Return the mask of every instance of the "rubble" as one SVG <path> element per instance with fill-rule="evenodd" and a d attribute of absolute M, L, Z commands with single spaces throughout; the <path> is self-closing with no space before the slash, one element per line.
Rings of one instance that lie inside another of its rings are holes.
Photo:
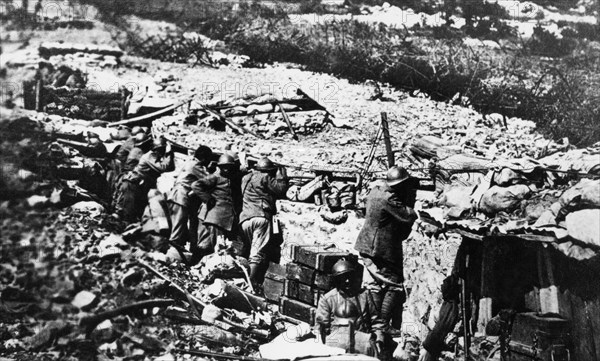
<path fill-rule="evenodd" d="M 72 305 L 84 311 L 89 310 L 95 306 L 99 301 L 98 296 L 91 292 L 87 291 L 80 291 L 71 302 Z"/>

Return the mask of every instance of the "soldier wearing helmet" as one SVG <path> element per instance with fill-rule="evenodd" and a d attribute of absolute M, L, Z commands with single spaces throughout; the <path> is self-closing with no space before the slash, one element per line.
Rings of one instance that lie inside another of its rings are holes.
<path fill-rule="evenodd" d="M 131 136 L 121 144 L 117 151 L 115 160 L 113 163 L 111 179 L 112 191 L 112 200 L 113 208 L 117 209 L 122 202 L 123 192 L 129 186 L 123 183 L 125 176 L 134 170 L 143 154 L 151 150 L 152 138 L 139 127 L 134 127 Z"/>
<path fill-rule="evenodd" d="M 156 187 L 156 182 L 158 178 L 162 173 L 174 170 L 174 160 L 170 145 L 163 136 L 152 140 L 152 149 L 142 156 L 133 171 L 124 176 L 121 186 L 121 196 L 117 201 L 115 208 L 116 213 L 129 222 L 134 222 L 141 217 L 148 202 L 148 191 Z"/>
<path fill-rule="evenodd" d="M 355 263 L 347 260 L 341 259 L 334 265 L 331 272 L 335 288 L 320 298 L 316 312 L 315 333 L 320 336 L 321 341 L 327 345 L 344 348 L 347 352 L 366 354 L 372 356 L 380 356 L 383 349 L 385 337 L 384 332 L 384 324 L 369 292 L 361 289 L 360 284 L 361 278 Z"/>
<path fill-rule="evenodd" d="M 151 138 L 141 127 L 134 127 L 131 132 L 131 136 L 121 144 L 116 154 L 117 161 L 119 161 L 123 171 L 130 171 L 135 167 L 143 154 L 150 150 Z"/>
<path fill-rule="evenodd" d="M 255 290 L 260 293 L 269 261 L 266 254 L 267 246 L 271 238 L 273 230 L 272 225 L 273 217 L 276 213 L 276 200 L 284 198 L 288 187 L 288 181 L 286 169 L 282 167 L 276 167 L 269 158 L 263 157 L 257 163 L 255 171 L 243 177 L 241 186 L 243 198 L 243 203 L 239 221 L 245 243 L 249 243 L 250 249 L 249 259 L 250 265 L 250 278 Z"/>
<path fill-rule="evenodd" d="M 197 217 L 197 213 L 200 207 L 202 200 L 191 191 L 193 182 L 208 175 L 207 168 L 213 155 L 212 151 L 209 147 L 201 145 L 195 151 L 193 157 L 185 162 L 180 172 L 177 176 L 172 189 L 168 195 L 168 202 L 171 218 L 171 231 L 169 241 L 177 250 L 182 251 L 190 238 L 191 244 L 195 244 L 198 224 Z"/>
<path fill-rule="evenodd" d="M 391 322 L 390 333 L 397 333 L 402 321 L 402 309 L 406 297 L 404 289 L 402 241 L 409 236 L 413 224 L 417 217 L 413 208 L 415 203 L 417 182 L 403 167 L 392 167 L 387 171 L 386 185 L 373 187 L 366 200 L 366 214 L 365 221 L 355 244 L 355 249 L 359 252 L 365 266 L 364 278 L 363 282 L 371 291 L 386 326 Z"/>
<path fill-rule="evenodd" d="M 218 171 L 200 178 L 192 184 L 192 191 L 199 197 L 205 201 L 202 206 L 198 215 L 200 223 L 198 227 L 197 244 L 192 246 L 193 262 L 197 262 L 203 257 L 214 252 L 216 246 L 229 246 L 236 241 L 238 233 L 238 218 L 240 210 L 241 198 L 240 184 L 242 175 L 234 156 L 229 154 L 224 154 L 219 157 L 217 164 Z"/>
<path fill-rule="evenodd" d="M 87 132 L 86 137 L 87 142 L 86 146 L 82 149 L 80 151 L 82 155 L 97 158 L 103 158 L 107 157 L 108 153 L 106 147 L 102 141 L 101 141 L 100 137 L 97 133 L 91 132 Z"/>

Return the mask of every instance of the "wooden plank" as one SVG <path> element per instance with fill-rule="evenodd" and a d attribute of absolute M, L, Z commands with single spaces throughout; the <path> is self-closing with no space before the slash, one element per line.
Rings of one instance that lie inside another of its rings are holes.
<path fill-rule="evenodd" d="M 485 236 L 481 235 L 461 229 L 457 228 L 453 228 L 448 230 L 459 234 L 464 237 L 476 240 L 483 241 L 483 240 Z"/>
<path fill-rule="evenodd" d="M 125 125 L 144 124 L 151 123 L 155 119 L 188 103 L 189 99 L 187 99 L 175 104 L 165 108 L 152 113 L 112 123 L 108 124 L 108 127 L 116 127 L 121 125 Z"/>

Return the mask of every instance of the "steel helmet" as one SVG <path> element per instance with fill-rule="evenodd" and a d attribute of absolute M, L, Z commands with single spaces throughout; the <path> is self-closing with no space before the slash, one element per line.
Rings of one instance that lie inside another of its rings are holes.
<path fill-rule="evenodd" d="M 272 161 L 268 158 L 267 157 L 263 157 L 257 162 L 256 169 L 260 171 L 270 171 L 275 169 L 276 168 Z"/>
<path fill-rule="evenodd" d="M 194 153 L 194 157 L 199 160 L 205 160 L 209 161 L 212 156 L 212 149 L 206 146 L 202 145 L 196 149 Z"/>
<path fill-rule="evenodd" d="M 134 142 L 136 146 L 139 146 L 145 143 L 149 140 L 149 136 L 145 133 L 139 133 L 134 136 Z"/>
<path fill-rule="evenodd" d="M 136 135 L 140 133 L 146 133 L 142 127 L 138 126 L 134 126 L 131 130 L 131 134 L 134 135 Z"/>
<path fill-rule="evenodd" d="M 217 165 L 222 166 L 230 166 L 235 164 L 235 159 L 231 154 L 225 153 L 219 157 Z"/>
<path fill-rule="evenodd" d="M 411 178 L 410 177 L 410 176 L 406 169 L 402 168 L 404 167 L 395 166 L 393 167 L 392 167 L 388 170 L 386 179 L 389 186 L 394 186 L 399 184 Z"/>
<path fill-rule="evenodd" d="M 341 259 L 336 262 L 332 268 L 332 275 L 335 277 L 355 271 L 355 268 L 353 264 L 347 260 Z"/>
<path fill-rule="evenodd" d="M 152 150 L 157 150 L 166 147 L 166 139 L 163 137 L 160 137 L 153 139 L 153 143 Z"/>

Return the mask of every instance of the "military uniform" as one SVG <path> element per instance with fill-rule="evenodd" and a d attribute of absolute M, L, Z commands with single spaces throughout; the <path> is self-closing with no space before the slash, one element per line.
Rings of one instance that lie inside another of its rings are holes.
<path fill-rule="evenodd" d="M 220 239 L 233 240 L 235 236 L 235 229 L 237 226 L 237 215 L 234 206 L 234 202 L 232 188 L 232 180 L 223 176 L 218 172 L 214 174 L 209 174 L 192 183 L 192 190 L 200 199 L 204 201 L 200 209 L 198 216 L 199 221 L 197 247 L 198 256 L 202 257 L 213 252 L 215 247 Z"/>
<path fill-rule="evenodd" d="M 335 288 L 321 297 L 317 309 L 315 325 L 317 329 L 316 333 L 324 336 L 326 345 L 343 348 L 348 352 L 354 352 L 372 356 L 376 355 L 375 343 L 379 341 L 384 343 L 384 324 L 367 290 L 353 296 L 345 294 L 342 290 Z M 352 322 L 353 334 L 349 336 L 350 324 Z"/>
<path fill-rule="evenodd" d="M 117 203 L 115 210 L 129 222 L 136 221 L 143 213 L 148 200 L 147 195 L 149 190 L 156 187 L 156 182 L 158 178 L 162 173 L 174 170 L 173 154 L 171 153 L 160 156 L 155 151 L 151 151 L 144 154 L 140 159 L 133 171 L 124 175 L 120 190 L 121 196 Z"/>
<path fill-rule="evenodd" d="M 287 177 L 273 177 L 267 173 L 253 172 L 243 177 L 241 186 L 243 197 L 242 211 L 240 215 L 240 224 L 244 237 L 250 244 L 250 263 L 261 264 L 265 262 L 265 249 L 271 236 L 272 230 L 272 217 L 277 213 L 276 204 L 276 199 L 285 197 L 288 186 L 288 182 Z"/>
<path fill-rule="evenodd" d="M 401 328 L 402 306 L 405 300 L 405 294 L 402 286 L 403 280 L 403 260 L 402 241 L 409 236 L 414 222 L 417 216 L 413 208 L 416 196 L 414 189 L 409 188 L 403 193 L 394 192 L 388 185 L 374 187 L 367 197 L 366 208 L 366 218 L 355 245 L 355 249 L 359 252 L 365 264 L 364 281 L 371 291 L 385 321 L 392 319 L 393 328 Z"/>
<path fill-rule="evenodd" d="M 209 176 L 206 168 L 200 164 L 198 160 L 194 158 L 189 160 L 185 163 L 181 172 L 177 177 L 168 197 L 169 208 L 170 212 L 172 225 L 170 238 L 170 242 L 178 246 L 183 247 L 191 235 L 195 240 L 198 226 L 197 214 L 200 206 L 200 200 L 197 195 L 190 195 L 192 188 L 192 183 L 197 180 Z M 188 230 L 188 220 L 191 224 Z"/>

